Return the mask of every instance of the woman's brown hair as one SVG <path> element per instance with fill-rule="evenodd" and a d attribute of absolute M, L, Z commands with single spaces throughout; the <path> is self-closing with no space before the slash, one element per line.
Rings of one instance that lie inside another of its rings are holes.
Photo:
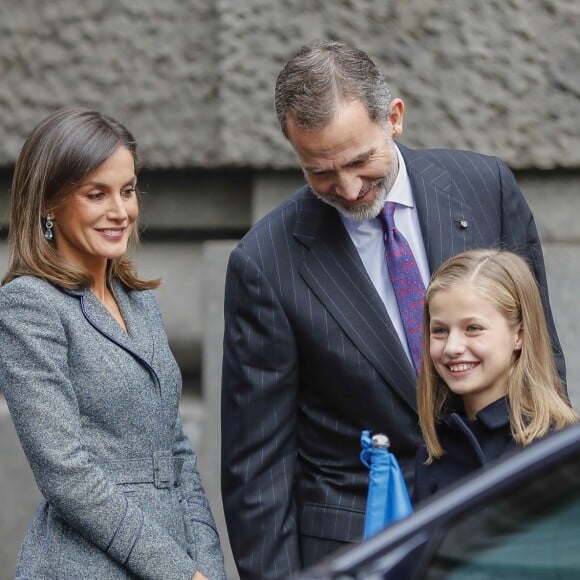
<path fill-rule="evenodd" d="M 94 282 L 88 273 L 65 258 L 58 252 L 54 244 L 44 238 L 44 224 L 47 214 L 61 203 L 73 189 L 121 147 L 127 148 L 133 156 L 136 174 L 140 166 L 134 137 L 121 123 L 102 113 L 78 106 L 68 106 L 55 111 L 38 124 L 25 141 L 16 163 L 11 190 L 11 208 L 9 238 L 9 268 L 1 283 L 5 284 L 18 276 L 31 275 L 44 279 L 62 288 L 70 290 L 88 287 Z M 136 290 L 150 289 L 159 286 L 159 280 L 142 280 L 136 275 L 134 266 L 128 255 L 139 243 L 138 228 L 134 227 L 130 235 L 128 253 L 108 263 L 108 279 L 116 279 L 129 289 Z"/>

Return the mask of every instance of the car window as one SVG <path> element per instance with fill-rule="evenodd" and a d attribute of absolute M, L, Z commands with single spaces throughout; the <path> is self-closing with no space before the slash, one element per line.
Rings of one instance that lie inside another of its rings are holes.
<path fill-rule="evenodd" d="M 486 505 L 475 508 L 468 514 L 455 521 L 436 538 L 416 578 L 435 580 L 533 579 L 537 578 L 567 580 L 580 578 L 580 458 L 533 479 L 522 481 L 516 490 Z"/>

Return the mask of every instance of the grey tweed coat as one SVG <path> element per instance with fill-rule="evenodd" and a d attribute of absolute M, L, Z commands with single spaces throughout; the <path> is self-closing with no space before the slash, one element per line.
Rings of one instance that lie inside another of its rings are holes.
<path fill-rule="evenodd" d="M 157 302 L 151 291 L 127 292 L 117 283 L 113 289 L 129 332 L 124 331 L 91 291 L 67 292 L 35 277 L 21 277 L 0 288 L 0 383 L 21 443 L 44 499 L 38 509 L 18 555 L 17 579 L 113 579 L 130 578 L 189 580 L 198 569 L 211 580 L 225 578 L 222 555 L 214 522 L 196 467 L 196 457 L 182 428 L 178 408 L 181 391 L 181 375 L 168 345 Z"/>

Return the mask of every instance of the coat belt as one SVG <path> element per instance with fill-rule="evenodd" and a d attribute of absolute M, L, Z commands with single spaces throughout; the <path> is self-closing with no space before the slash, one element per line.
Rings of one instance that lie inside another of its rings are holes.
<path fill-rule="evenodd" d="M 140 458 L 128 459 L 120 461 L 108 462 L 107 467 L 111 477 L 117 484 L 126 484 L 153 483 L 156 488 L 168 488 L 176 486 L 182 469 L 184 458 L 172 456 L 171 453 L 163 451 L 155 451 L 151 456 Z"/>

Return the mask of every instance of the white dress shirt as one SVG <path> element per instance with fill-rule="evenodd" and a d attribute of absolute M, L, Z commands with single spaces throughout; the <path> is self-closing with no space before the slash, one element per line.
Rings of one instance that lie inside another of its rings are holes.
<path fill-rule="evenodd" d="M 378 293 L 383 301 L 395 329 L 410 361 L 412 361 L 394 290 L 390 281 L 385 253 L 383 229 L 379 218 L 359 221 L 351 219 L 341 214 L 342 220 Z M 430 275 L 429 268 L 417 212 L 414 202 L 412 190 L 403 157 L 397 147 L 399 167 L 398 174 L 386 200 L 397 203 L 394 217 L 396 226 L 406 239 L 412 250 L 425 286 L 429 283 Z"/>

